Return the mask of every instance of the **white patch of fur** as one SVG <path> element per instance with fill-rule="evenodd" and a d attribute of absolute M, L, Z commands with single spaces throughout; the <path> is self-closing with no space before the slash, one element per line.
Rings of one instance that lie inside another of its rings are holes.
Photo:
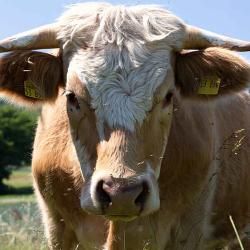
<path fill-rule="evenodd" d="M 154 92 L 159 85 L 163 82 L 170 63 L 170 56 L 168 51 L 161 50 L 159 51 L 150 53 L 140 67 L 136 68 L 128 65 L 119 70 L 112 69 L 109 65 L 103 65 L 107 59 L 101 55 L 91 55 L 92 53 L 81 52 L 73 57 L 71 64 L 73 63 L 76 72 L 83 83 L 85 83 L 91 96 L 92 103 L 91 104 L 96 111 L 96 114 L 101 127 L 101 121 L 106 122 L 111 128 L 122 127 L 127 129 L 133 131 L 136 123 L 141 124 L 146 116 L 146 112 L 150 110 L 152 106 L 152 100 Z M 115 61 L 114 53 L 106 56 L 111 61 Z M 124 64 L 133 64 L 133 60 L 129 59 L 129 61 Z M 117 64 L 118 62 L 113 63 Z"/>
<path fill-rule="evenodd" d="M 159 191 L 156 177 L 154 172 L 150 166 L 148 165 L 147 164 L 147 168 L 143 175 L 138 176 L 138 179 L 147 182 L 149 186 L 149 197 L 146 201 L 142 215 L 145 215 L 154 211 L 158 210 L 160 206 L 160 202 Z"/>
<path fill-rule="evenodd" d="M 167 10 L 155 5 L 148 5 L 126 6 L 121 5 L 113 6 L 108 3 L 81 3 L 79 4 L 71 5 L 68 10 L 59 18 L 58 22 L 61 27 L 58 38 L 64 42 L 64 44 L 71 43 L 76 46 L 83 45 L 88 45 L 88 48 L 96 48 L 101 49 L 108 44 L 115 44 L 119 47 L 123 46 L 129 48 L 133 42 L 138 43 L 142 45 L 151 42 L 161 41 L 161 45 L 172 47 L 176 49 L 181 47 L 183 39 L 185 36 L 185 27 L 183 21 Z"/>
<path fill-rule="evenodd" d="M 155 174 L 157 180 L 158 180 L 160 176 L 161 166 L 161 164 L 160 164 L 156 167 Z"/>
<path fill-rule="evenodd" d="M 99 3 L 97 4 L 80 4 L 73 7 L 60 18 L 59 22 L 61 26 L 59 37 L 64 43 L 64 51 L 65 55 L 71 54 L 70 61 L 70 70 L 77 72 L 79 78 L 86 86 L 91 96 L 92 101 L 91 105 L 96 111 L 100 129 L 102 127 L 101 123 L 105 122 L 111 127 L 123 127 L 133 132 L 136 124 L 141 124 L 152 105 L 152 100 L 153 94 L 156 89 L 163 81 L 170 66 L 171 49 L 181 45 L 185 30 L 182 21 L 167 11 L 153 6 L 138 6 L 134 7 L 114 6 Z"/>
<path fill-rule="evenodd" d="M 97 120 L 96 124 L 97 130 L 99 137 L 99 138 L 101 142 L 105 140 L 104 124 L 104 121 L 100 119 L 98 120 Z"/>
<path fill-rule="evenodd" d="M 79 161 L 80 162 L 81 172 L 82 175 L 84 180 L 89 179 L 93 172 L 93 170 L 91 168 L 90 162 L 89 155 L 87 151 L 85 146 L 78 140 L 74 140 L 74 144 L 76 153 Z"/>

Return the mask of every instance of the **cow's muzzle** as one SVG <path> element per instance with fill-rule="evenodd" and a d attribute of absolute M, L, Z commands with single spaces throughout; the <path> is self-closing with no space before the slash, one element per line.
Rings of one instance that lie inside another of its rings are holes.
<path fill-rule="evenodd" d="M 81 206 L 86 212 L 98 215 L 102 215 L 112 220 L 131 220 L 143 215 L 147 215 L 159 209 L 160 202 L 159 201 L 159 195 L 158 186 L 155 178 L 150 175 L 145 174 L 140 176 L 133 176 L 120 178 L 116 178 L 111 175 L 107 175 L 99 173 L 98 176 L 93 177 L 90 183 L 83 188 L 81 196 Z"/>
<path fill-rule="evenodd" d="M 138 216 L 143 210 L 149 194 L 149 186 L 146 180 L 139 180 L 135 178 L 130 179 L 120 178 L 114 178 L 111 176 L 103 178 L 97 182 L 95 193 L 96 192 L 95 197 L 101 208 L 104 214 L 109 217 L 123 217 Z"/>

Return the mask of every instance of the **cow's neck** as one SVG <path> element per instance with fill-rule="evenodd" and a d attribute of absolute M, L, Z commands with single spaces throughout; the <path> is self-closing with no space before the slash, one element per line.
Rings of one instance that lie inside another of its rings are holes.
<path fill-rule="evenodd" d="M 181 210 L 185 210 L 187 206 L 194 202 L 194 200 L 201 191 L 208 174 L 209 167 L 213 160 L 215 143 L 214 138 L 215 129 L 214 118 L 214 110 L 212 106 L 205 104 L 197 104 L 197 102 L 186 102 L 175 105 L 172 126 L 170 132 L 169 139 L 162 164 L 160 177 L 161 203 L 163 207 L 167 204 L 165 208 L 171 214 Z"/>

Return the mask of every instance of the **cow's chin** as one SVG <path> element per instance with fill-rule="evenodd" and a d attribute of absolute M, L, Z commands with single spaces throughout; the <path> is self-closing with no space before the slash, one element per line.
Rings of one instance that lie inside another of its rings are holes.
<path fill-rule="evenodd" d="M 119 206 L 119 209 L 113 209 L 112 206 L 108 208 L 102 206 L 101 201 L 100 203 L 93 192 L 93 180 L 85 183 L 81 193 L 80 201 L 81 203 L 81 207 L 86 213 L 99 216 L 103 216 L 107 219 L 113 221 L 126 221 L 126 222 L 134 220 L 140 217 L 149 215 L 157 211 L 160 207 L 160 203 L 158 186 L 157 181 L 155 177 L 151 175 L 151 176 L 143 177 L 147 180 L 148 188 L 148 195 L 142 207 L 135 208 L 127 207 L 126 208 L 126 204 Z"/>
<path fill-rule="evenodd" d="M 129 213 L 123 214 L 111 214 L 100 208 L 93 205 L 93 202 L 86 203 L 86 200 L 82 201 L 81 199 L 81 208 L 88 214 L 96 215 L 98 216 L 102 216 L 109 220 L 114 221 L 122 221 L 127 222 L 132 221 L 140 217 L 146 216 L 156 212 L 159 210 L 160 206 L 160 202 L 158 202 L 156 206 L 153 206 L 145 208 L 140 212 L 136 214 L 127 214 Z"/>
<path fill-rule="evenodd" d="M 138 218 L 140 216 L 125 216 L 127 215 L 122 216 L 118 216 L 114 215 L 115 216 L 110 215 L 106 215 L 108 216 L 105 216 L 108 220 L 113 221 L 118 221 L 129 222 L 134 220 Z"/>

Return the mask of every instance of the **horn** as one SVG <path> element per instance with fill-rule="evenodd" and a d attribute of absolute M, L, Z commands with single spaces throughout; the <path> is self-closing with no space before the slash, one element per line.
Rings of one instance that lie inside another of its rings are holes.
<path fill-rule="evenodd" d="M 56 24 L 51 24 L 43 26 L 30 30 L 5 39 L 0 41 L 0 52 L 6 52 L 16 50 L 37 49 L 43 49 L 56 48 L 60 47 L 60 43 L 57 39 L 57 31 L 58 29 Z"/>
<path fill-rule="evenodd" d="M 224 36 L 208 31 L 195 27 L 187 25 L 186 29 L 187 31 L 187 35 L 182 48 L 185 49 L 204 49 L 210 47 L 219 47 L 228 48 L 228 49 L 241 52 L 246 51 L 250 51 L 250 42 L 248 42 L 228 37 Z"/>

